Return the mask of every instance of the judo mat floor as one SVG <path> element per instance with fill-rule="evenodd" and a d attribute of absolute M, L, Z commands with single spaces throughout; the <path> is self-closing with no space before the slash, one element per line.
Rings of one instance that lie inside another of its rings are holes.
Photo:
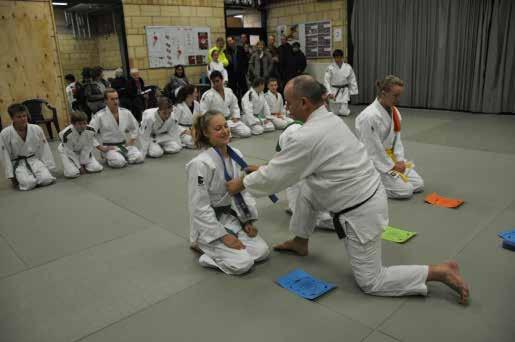
<path fill-rule="evenodd" d="M 407 200 L 389 200 L 390 225 L 419 233 L 405 245 L 383 241 L 384 265 L 437 263 L 450 259 L 457 260 L 471 289 L 471 303 L 467 306 L 459 305 L 455 294 L 443 285 L 429 283 L 429 297 L 384 298 L 364 295 L 355 284 L 342 242 L 330 231 L 316 231 L 310 243 L 310 256 L 302 257 L 272 252 L 269 261 L 257 264 L 251 272 L 243 276 L 228 276 L 216 270 L 202 268 L 197 262 L 198 256 L 189 249 L 189 222 L 184 165 L 198 153 L 190 150 L 119 170 L 106 169 L 100 174 L 86 175 L 74 180 L 63 179 L 59 155 L 54 154 L 59 167 L 57 184 L 27 192 L 14 191 L 1 173 L 0 190 L 0 342 L 125 341 L 359 341 L 374 342 L 413 341 L 513 341 L 515 330 L 513 307 L 515 300 L 515 253 L 501 248 L 497 232 L 515 227 L 515 116 L 476 114 L 403 108 L 403 139 L 409 159 L 413 160 L 425 181 L 425 192 Z M 274 279 L 299 267 L 315 276 L 337 285 L 336 289 L 315 301 L 304 300 L 278 286 Z M 270 245 L 289 239 L 285 197 L 281 192 L 281 201 L 274 205 L 267 198 L 258 200 L 260 219 L 257 224 L 261 234 Z M 263 163 L 272 157 L 279 132 L 232 142 L 250 162 Z M 445 209 L 424 204 L 424 196 L 432 192 L 466 200 L 460 209 Z M 355 116 L 364 106 L 352 106 L 353 115 L 343 119 L 353 130 Z"/>

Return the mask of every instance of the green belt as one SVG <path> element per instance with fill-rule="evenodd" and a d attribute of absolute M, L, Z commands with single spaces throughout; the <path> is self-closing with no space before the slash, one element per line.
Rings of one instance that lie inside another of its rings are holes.
<path fill-rule="evenodd" d="M 123 156 L 126 161 L 128 161 L 128 149 L 123 145 L 127 142 L 124 141 L 123 142 L 115 143 L 104 143 L 105 146 L 114 146 L 118 147 L 119 151 L 116 152 L 118 152 Z"/>

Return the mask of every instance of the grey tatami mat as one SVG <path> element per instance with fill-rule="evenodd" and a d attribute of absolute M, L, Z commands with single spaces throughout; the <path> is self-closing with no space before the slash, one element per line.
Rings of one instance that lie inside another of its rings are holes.
<path fill-rule="evenodd" d="M 377 342 L 413 341 L 511 341 L 515 333 L 512 305 L 515 300 L 514 253 L 501 248 L 497 232 L 515 227 L 515 116 L 498 116 L 400 108 L 403 115 L 403 137 L 408 157 L 413 159 L 425 181 L 426 191 L 410 201 L 389 201 L 390 225 L 418 232 L 417 236 L 403 246 L 383 241 L 383 256 L 385 265 L 432 263 L 454 258 L 460 262 L 463 274 L 471 287 L 471 304 L 465 308 L 456 303 L 456 295 L 444 286 L 429 284 L 430 294 L 427 298 L 384 298 L 364 295 L 354 282 L 343 243 L 331 231 L 316 231 L 310 242 L 310 256 L 304 258 L 272 252 L 270 260 L 256 266 L 250 274 L 232 278 L 214 270 L 204 269 L 197 264 L 198 256 L 188 249 L 189 222 L 184 165 L 197 153 L 186 150 L 159 160 L 147 159 L 144 164 L 65 181 L 60 170 L 57 184 L 29 192 L 16 191 L 5 181 L 0 181 L 0 340 L 9 342 L 28 341 L 201 341 L 354 341 Z M 303 300 L 276 285 L 274 279 L 298 267 L 337 285 L 336 289 L 314 302 Z M 289 237 L 285 197 L 281 192 L 281 201 L 275 205 L 265 198 L 257 200 L 261 218 L 256 224 L 271 246 Z M 279 132 L 232 142 L 251 163 L 263 162 L 272 157 Z M 424 196 L 433 191 L 445 196 L 462 198 L 467 202 L 457 210 L 437 208 L 424 203 Z M 343 120 L 352 128 L 360 107 L 352 107 L 353 114 Z M 55 155 L 60 169 L 59 155 Z"/>

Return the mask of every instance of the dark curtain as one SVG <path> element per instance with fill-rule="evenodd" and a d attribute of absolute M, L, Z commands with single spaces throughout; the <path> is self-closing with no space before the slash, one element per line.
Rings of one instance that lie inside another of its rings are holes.
<path fill-rule="evenodd" d="M 375 97 L 375 81 L 389 74 L 397 75 L 406 82 L 405 92 L 399 105 L 405 106 L 491 113 L 515 113 L 515 0 L 355 0 L 351 20 L 351 37 L 354 48 L 353 65 L 360 87 L 357 99 L 359 103 L 370 103 Z"/>

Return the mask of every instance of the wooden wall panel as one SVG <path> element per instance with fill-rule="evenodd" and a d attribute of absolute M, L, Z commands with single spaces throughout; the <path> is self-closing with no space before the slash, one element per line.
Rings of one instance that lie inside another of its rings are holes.
<path fill-rule="evenodd" d="M 56 38 L 54 20 L 50 1 L 12 1 L 0 0 L 0 47 L 4 51 L 0 56 L 0 75 L 2 75 L 2 82 L 0 82 L 0 111 L 3 127 L 10 122 L 7 112 L 7 107 L 14 102 L 19 102 L 32 98 L 43 98 L 57 108 L 61 127 L 65 126 L 68 122 L 68 116 L 66 105 Z"/>

